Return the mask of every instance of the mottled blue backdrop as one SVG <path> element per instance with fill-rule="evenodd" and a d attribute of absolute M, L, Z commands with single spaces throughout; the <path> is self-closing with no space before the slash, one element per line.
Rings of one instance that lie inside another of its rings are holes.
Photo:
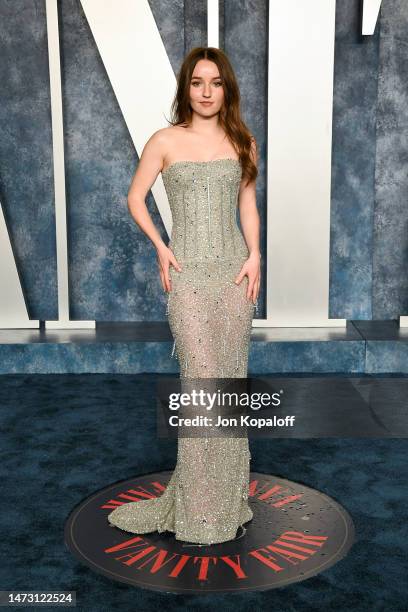
<path fill-rule="evenodd" d="M 408 37 L 408 3 L 404 0 L 384 0 L 374 36 L 360 37 L 360 0 L 337 1 L 334 85 L 330 284 L 330 316 L 351 319 L 391 319 L 408 313 L 408 209 L 407 205 Z M 158 272 L 155 249 L 128 214 L 126 195 L 138 158 L 79 1 L 61 0 L 59 4 L 63 89 L 68 217 L 71 318 L 105 320 L 166 320 L 165 299 Z M 31 319 L 57 319 L 56 258 L 51 123 L 45 11 L 45 0 L 0 0 L 0 129 L 0 195 Z M 261 156 L 257 195 L 262 224 L 262 247 L 265 251 L 267 122 L 267 0 L 225 0 L 221 3 L 221 45 L 230 57 L 240 83 L 244 118 L 257 139 Z M 200 1 L 150 0 L 150 4 L 175 74 L 186 52 L 193 46 L 206 44 L 206 4 Z M 146 202 L 163 239 L 168 239 L 151 192 Z"/>

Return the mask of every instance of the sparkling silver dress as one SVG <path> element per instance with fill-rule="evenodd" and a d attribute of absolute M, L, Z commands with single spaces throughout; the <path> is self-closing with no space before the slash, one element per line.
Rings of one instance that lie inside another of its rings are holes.
<path fill-rule="evenodd" d="M 172 236 L 169 244 L 182 268 L 182 273 L 170 267 L 172 289 L 168 296 L 167 314 L 174 341 L 172 354 L 176 354 L 179 362 L 181 379 L 221 377 L 228 378 L 246 378 L 249 347 L 254 305 L 246 296 L 248 280 L 246 275 L 238 286 L 234 280 L 248 256 L 248 248 L 237 224 L 237 202 L 242 170 L 239 160 L 223 158 L 205 162 L 183 161 L 175 162 L 162 172 L 163 179 L 173 218 Z M 155 499 L 124 503 L 109 514 L 108 519 L 111 524 L 131 533 L 142 533 L 172 531 L 177 540 L 200 544 L 220 543 L 236 538 L 238 527 L 251 520 L 253 513 L 248 503 L 250 453 L 247 435 L 239 437 L 178 437 L 177 463 L 164 493 Z"/>

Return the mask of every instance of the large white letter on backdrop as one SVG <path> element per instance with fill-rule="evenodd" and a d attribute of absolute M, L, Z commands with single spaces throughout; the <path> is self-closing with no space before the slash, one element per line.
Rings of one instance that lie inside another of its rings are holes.
<path fill-rule="evenodd" d="M 4 329 L 29 328 L 39 328 L 39 320 L 29 320 L 28 314 L 15 260 L 4 216 L 2 207 L 0 202 L 0 289 L 1 293 L 0 304 L 0 327 Z"/>
<path fill-rule="evenodd" d="M 332 118 L 335 23 L 335 0 L 269 0 L 268 98 L 267 227 L 267 321 L 255 320 L 253 324 L 281 327 L 332 327 L 345 325 L 345 319 L 328 319 L 329 286 Z"/>

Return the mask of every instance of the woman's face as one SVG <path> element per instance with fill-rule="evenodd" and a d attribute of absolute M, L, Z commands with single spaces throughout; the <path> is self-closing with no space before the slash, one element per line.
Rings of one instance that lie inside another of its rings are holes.
<path fill-rule="evenodd" d="M 212 61 L 205 59 L 201 59 L 196 63 L 190 83 L 190 103 L 193 110 L 202 116 L 209 117 L 219 112 L 222 106 L 224 99 L 224 94 L 223 85 L 217 65 Z M 206 104 L 202 102 L 210 102 Z"/>

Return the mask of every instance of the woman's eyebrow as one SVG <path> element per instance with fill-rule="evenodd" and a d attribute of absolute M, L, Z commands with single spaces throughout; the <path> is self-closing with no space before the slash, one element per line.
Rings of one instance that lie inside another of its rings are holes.
<path fill-rule="evenodd" d="M 192 79 L 197 79 L 202 80 L 202 77 L 193 76 Z M 214 77 L 210 80 L 221 79 L 221 78 L 219 75 L 218 77 Z"/>

